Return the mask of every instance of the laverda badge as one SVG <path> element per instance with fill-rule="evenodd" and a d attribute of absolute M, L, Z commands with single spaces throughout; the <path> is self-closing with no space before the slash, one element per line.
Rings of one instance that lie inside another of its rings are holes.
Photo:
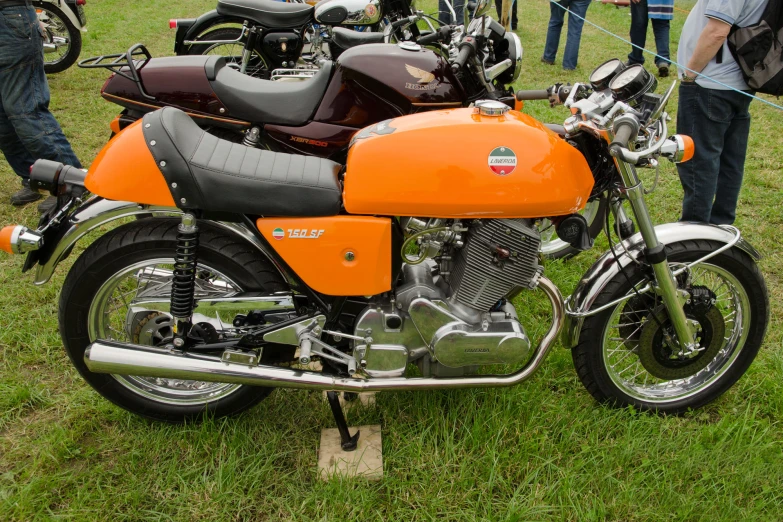
<path fill-rule="evenodd" d="M 284 238 L 285 234 L 283 229 L 278 227 L 273 230 L 272 234 L 273 238 L 277 240 L 281 240 Z"/>
<path fill-rule="evenodd" d="M 488 164 L 490 169 L 496 174 L 503 176 L 509 175 L 515 170 L 517 163 L 517 158 L 514 152 L 510 148 L 504 147 L 497 147 L 488 155 Z"/>

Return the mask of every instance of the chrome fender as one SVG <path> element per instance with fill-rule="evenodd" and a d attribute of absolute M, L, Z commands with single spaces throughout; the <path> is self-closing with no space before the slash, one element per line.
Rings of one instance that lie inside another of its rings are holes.
<path fill-rule="evenodd" d="M 152 214 L 153 218 L 158 217 L 169 217 L 180 215 L 182 211 L 174 207 L 162 207 L 146 205 L 124 201 L 116 201 L 104 199 L 97 196 L 92 196 L 86 201 L 71 215 L 63 233 L 59 234 L 59 240 L 46 261 L 38 265 L 34 281 L 35 285 L 42 285 L 48 282 L 52 276 L 58 264 L 67 257 L 71 250 L 78 241 L 92 230 L 117 220 L 141 214 Z M 268 247 L 261 242 L 254 233 L 241 223 L 234 223 L 211 221 L 209 222 L 239 236 L 258 249 L 260 253 L 267 257 L 285 279 L 291 281 L 285 268 L 279 265 L 268 251 Z"/>
<path fill-rule="evenodd" d="M 615 276 L 630 263 L 635 262 L 642 257 L 645 246 L 641 233 L 637 233 L 621 243 L 616 244 L 614 248 L 619 261 L 619 267 L 611 251 L 606 252 L 583 276 L 572 295 L 566 301 L 566 317 L 561 339 L 565 348 L 572 348 L 577 345 L 584 320 L 598 296 Z M 757 261 L 762 258 L 759 252 L 741 236 L 739 230 L 732 226 L 724 226 L 687 222 L 678 222 L 656 226 L 655 231 L 660 242 L 666 244 L 674 244 L 682 241 L 702 239 L 717 241 L 726 244 L 737 241 L 734 245 L 747 253 Z"/>

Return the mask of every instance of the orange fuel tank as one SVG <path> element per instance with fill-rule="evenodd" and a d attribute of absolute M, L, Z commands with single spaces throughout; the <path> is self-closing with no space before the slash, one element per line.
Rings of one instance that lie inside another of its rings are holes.
<path fill-rule="evenodd" d="M 175 207 L 175 203 L 165 180 L 145 142 L 140 119 L 112 138 L 101 150 L 89 169 L 85 181 L 85 187 L 92 193 L 107 199 L 153 205 Z"/>
<path fill-rule="evenodd" d="M 274 249 L 308 286 L 323 294 L 347 296 L 375 295 L 391 289 L 392 241 L 392 219 L 363 216 L 342 216 L 307 218 L 258 218 L 257 227 Z"/>
<path fill-rule="evenodd" d="M 532 117 L 513 110 L 501 116 L 487 116 L 474 113 L 472 108 L 428 112 L 385 121 L 364 129 L 354 137 L 348 156 L 344 185 L 344 207 L 350 214 L 364 214 L 453 218 L 533 218 L 566 215 L 579 211 L 585 206 L 594 182 L 590 168 L 581 153 Z"/>

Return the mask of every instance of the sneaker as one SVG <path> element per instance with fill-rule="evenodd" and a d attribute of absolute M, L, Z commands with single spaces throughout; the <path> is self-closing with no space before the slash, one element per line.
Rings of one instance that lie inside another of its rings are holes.
<path fill-rule="evenodd" d="M 42 202 L 38 206 L 39 214 L 45 214 L 51 211 L 57 204 L 57 198 L 53 196 L 49 196 Z"/>
<path fill-rule="evenodd" d="M 662 63 L 657 65 L 658 69 L 659 77 L 664 78 L 668 77 L 669 75 L 669 65 L 665 63 Z"/>
<path fill-rule="evenodd" d="M 29 180 L 22 180 L 22 189 L 11 196 L 10 203 L 14 206 L 23 206 L 36 201 L 42 198 L 42 194 L 31 189 L 29 185 Z"/>

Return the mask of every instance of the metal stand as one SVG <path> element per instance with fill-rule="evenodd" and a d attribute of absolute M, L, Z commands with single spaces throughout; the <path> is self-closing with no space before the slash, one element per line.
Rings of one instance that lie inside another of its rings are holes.
<path fill-rule="evenodd" d="M 347 422 L 339 402 L 339 397 L 336 391 L 328 391 L 326 395 L 336 422 L 341 439 L 341 448 L 345 451 L 353 451 L 357 448 L 360 431 L 358 431 L 352 436 L 350 435 Z"/>

